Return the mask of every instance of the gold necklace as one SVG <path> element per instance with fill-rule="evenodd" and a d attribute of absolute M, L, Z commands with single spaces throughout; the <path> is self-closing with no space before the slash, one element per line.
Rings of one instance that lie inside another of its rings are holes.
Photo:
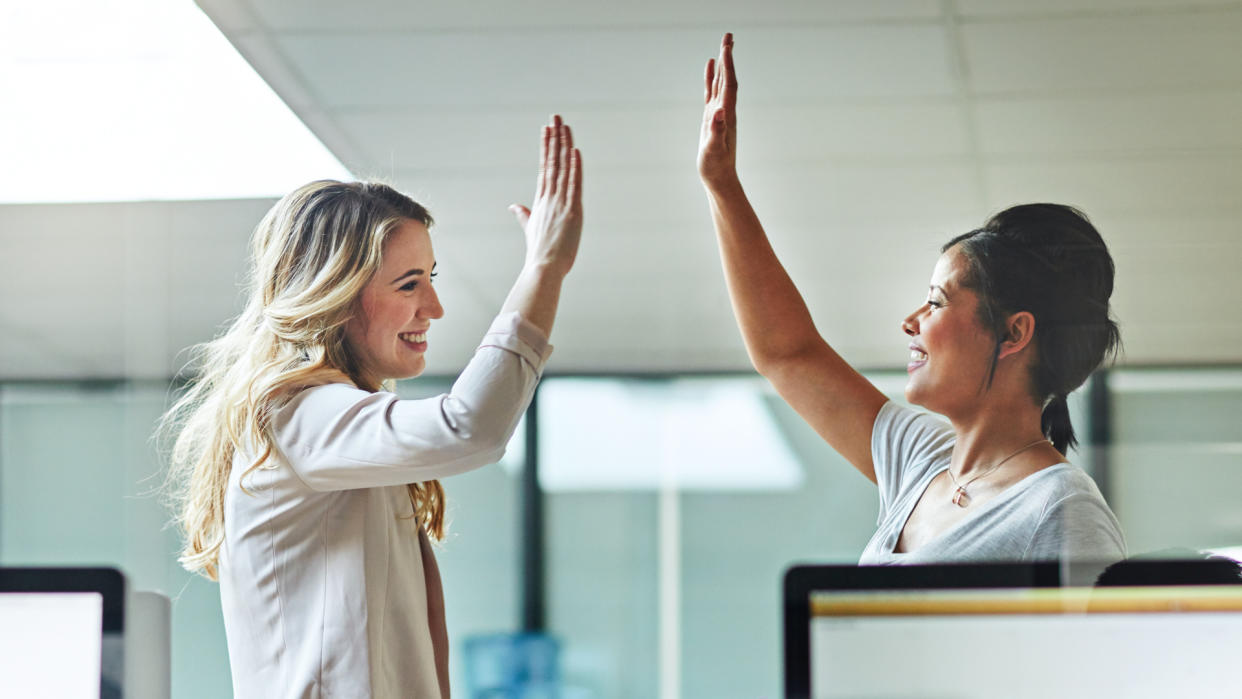
<path fill-rule="evenodd" d="M 986 471 L 972 478 L 964 484 L 960 484 L 952 472 L 951 466 L 947 470 L 950 477 L 956 488 L 952 497 L 952 503 L 962 508 L 966 508 L 970 500 L 966 488 L 977 480 L 986 476 L 997 470 L 1000 466 L 1019 454 L 1047 440 L 1042 437 L 1024 446 L 1002 459 Z"/>

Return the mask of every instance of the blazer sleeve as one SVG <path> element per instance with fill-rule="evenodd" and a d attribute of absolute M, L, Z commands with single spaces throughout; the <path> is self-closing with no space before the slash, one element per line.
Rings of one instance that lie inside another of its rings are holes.
<path fill-rule="evenodd" d="M 349 384 L 337 383 L 304 389 L 276 412 L 271 426 L 276 447 L 298 477 L 313 490 L 326 491 L 398 485 L 439 479 L 498 461 L 529 402 L 552 349 L 542 332 L 513 312 L 496 318 L 474 355 L 448 393 L 427 399 L 403 400 L 391 392 L 368 392 Z"/>

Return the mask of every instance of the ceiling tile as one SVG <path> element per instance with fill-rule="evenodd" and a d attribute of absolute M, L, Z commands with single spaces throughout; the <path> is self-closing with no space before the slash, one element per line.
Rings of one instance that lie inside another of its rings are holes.
<path fill-rule="evenodd" d="M 1047 201 L 1071 204 L 1094 216 L 1101 212 L 1122 212 L 1151 214 L 1238 211 L 1240 204 L 1236 193 L 1242 190 L 1242 159 L 1230 151 L 1219 154 L 1153 155 L 1107 158 L 1102 157 L 1075 159 L 1012 158 L 1001 162 L 994 158 L 986 167 L 991 199 L 1000 205 L 1036 201 Z"/>
<path fill-rule="evenodd" d="M 252 4 L 249 0 L 195 0 L 195 4 L 202 10 L 221 31 L 229 35 L 260 30 L 260 25 L 253 13 Z"/>
<path fill-rule="evenodd" d="M 281 31 L 339 31 L 344 30 L 409 31 L 482 26 L 512 30 L 614 26 L 646 27 L 682 24 L 701 25 L 708 21 L 723 28 L 736 30 L 746 25 L 801 24 L 817 22 L 844 22 L 849 23 L 934 18 L 941 12 L 938 0 L 885 0 L 882 4 L 866 0 L 834 0 L 830 2 L 804 2 L 795 0 L 761 3 L 744 0 L 682 0 L 672 3 L 661 0 L 640 0 L 621 3 L 585 3 L 572 0 L 540 0 L 534 3 L 516 3 L 506 0 L 479 0 L 469 3 L 412 3 L 405 0 L 370 0 L 363 11 L 357 5 L 328 0 L 305 0 L 295 3 L 284 0 L 251 0 L 250 4 L 266 26 Z M 230 4 L 224 0 L 197 0 L 205 7 Z"/>
<path fill-rule="evenodd" d="M 989 95 L 1054 94 L 1103 90 L 1112 92 L 1197 87 L 1242 86 L 1242 6 L 1213 12 L 1123 17 L 1089 17 L 1003 22 L 968 23 L 961 30 L 968 64 L 969 84 L 974 94 Z"/>
<path fill-rule="evenodd" d="M 1026 0 L 954 0 L 954 6 L 959 15 L 969 18 L 983 17 L 1042 16 L 1058 14 L 1079 15 L 1102 14 L 1128 14 L 1158 12 L 1195 12 L 1212 9 L 1238 7 L 1238 0 L 1091 0 L 1087 2 L 1080 0 L 1041 0 L 1037 4 Z"/>
<path fill-rule="evenodd" d="M 364 34 L 288 35 L 276 40 L 326 108 L 428 106 L 435 108 L 496 106 L 559 109 L 606 104 L 701 104 L 703 65 L 713 54 L 717 40 L 709 31 L 650 29 L 641 31 L 642 52 L 618 50 L 635 44 L 634 31 L 446 32 L 376 35 Z M 736 38 L 739 79 L 754 99 L 806 99 L 808 95 L 870 97 L 950 95 L 954 90 L 943 30 L 939 25 L 880 24 L 843 27 L 815 27 L 753 30 Z"/>
<path fill-rule="evenodd" d="M 977 102 L 976 112 L 981 150 L 986 155 L 1033 154 L 1078 154 L 1179 149 L 1236 149 L 1242 155 L 1242 93 L 1241 89 L 1224 91 L 1180 92 L 1161 94 L 1015 99 L 984 99 Z"/>

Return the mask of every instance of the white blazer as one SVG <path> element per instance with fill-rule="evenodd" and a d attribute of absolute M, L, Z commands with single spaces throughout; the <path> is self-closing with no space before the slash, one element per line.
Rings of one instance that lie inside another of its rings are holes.
<path fill-rule="evenodd" d="M 552 348 L 542 332 L 512 313 L 498 317 L 449 393 L 425 400 L 403 400 L 388 392 L 369 393 L 349 384 L 331 384 L 303 390 L 277 411 L 271 424 L 276 447 L 268 465 L 238 482 L 255 457 L 238 451 L 225 495 L 225 539 L 219 566 L 220 589 L 235 696 L 239 699 L 346 697 L 448 698 L 447 647 L 439 573 L 426 536 L 415 524 L 406 484 L 443 478 L 498 461 L 528 404 Z"/>

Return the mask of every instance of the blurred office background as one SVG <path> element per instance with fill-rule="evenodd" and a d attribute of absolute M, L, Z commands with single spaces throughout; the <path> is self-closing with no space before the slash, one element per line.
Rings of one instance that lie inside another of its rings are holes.
<path fill-rule="evenodd" d="M 277 196 L 312 178 L 384 177 L 432 208 L 445 318 L 433 327 L 427 375 L 399 386 L 410 398 L 442 392 L 469 356 L 521 264 L 522 239 L 505 206 L 531 198 L 538 127 L 555 111 L 572 123 L 586 162 L 587 232 L 556 323 L 555 350 L 536 407 L 546 628 L 563 641 L 562 678 L 584 698 L 777 696 L 780 687 L 779 578 L 791 561 L 854 562 L 875 526 L 876 494 L 751 372 L 729 309 L 706 206 L 694 169 L 704 66 L 725 30 L 736 32 L 743 178 L 776 247 L 829 339 L 892 396 L 900 398 L 907 350 L 898 322 L 921 301 L 940 243 L 1013 203 L 1049 200 L 1081 206 L 1104 233 L 1118 264 L 1115 304 L 1126 347 L 1117 364 L 1072 399 L 1082 445 L 1073 458 L 1098 478 L 1137 553 L 1179 546 L 1235 552 L 1242 541 L 1242 323 L 1242 129 L 1242 2 L 1161 0 L 946 0 L 626 3 L 213 0 L 58 0 L 0 8 L 0 431 L 0 565 L 105 563 L 123 568 L 136 586 L 172 595 L 174 696 L 227 697 L 230 685 L 217 588 L 176 566 L 177 537 L 154 492 L 163 481 L 151 431 L 174 391 L 189 345 L 209 339 L 239 308 L 248 233 Z M 523 427 L 504 462 L 447 481 L 452 533 L 441 551 L 457 690 L 464 695 L 461 638 L 523 626 L 523 488 L 528 436 Z"/>

